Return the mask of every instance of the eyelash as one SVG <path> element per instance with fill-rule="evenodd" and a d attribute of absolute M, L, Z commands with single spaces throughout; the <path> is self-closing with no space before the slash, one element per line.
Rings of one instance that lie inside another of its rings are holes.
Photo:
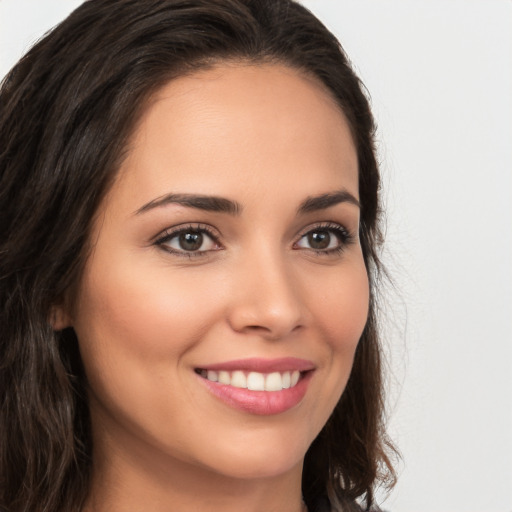
<path fill-rule="evenodd" d="M 213 231 L 211 227 L 203 224 L 189 224 L 189 225 L 168 229 L 161 233 L 155 241 L 155 245 L 159 246 L 163 250 L 177 256 L 191 259 L 195 257 L 203 257 L 208 255 L 212 250 L 195 251 L 177 250 L 165 245 L 173 239 L 183 234 L 190 233 L 206 234 L 215 244 L 220 246 L 219 235 Z M 212 249 L 216 251 L 221 249 Z"/>
<path fill-rule="evenodd" d="M 174 255 L 191 259 L 197 257 L 206 257 L 211 251 L 221 250 L 220 237 L 218 233 L 214 232 L 210 226 L 202 224 L 191 224 L 180 227 L 167 229 L 158 236 L 154 243 L 163 250 Z M 354 241 L 355 237 L 345 228 L 338 223 L 330 222 L 325 222 L 308 228 L 299 235 L 299 240 L 294 243 L 294 250 L 300 250 L 300 247 L 296 248 L 297 243 L 310 234 L 323 231 L 334 235 L 338 241 L 337 246 L 329 249 L 312 249 L 304 248 L 319 256 L 331 256 L 340 254 Z M 187 250 L 177 250 L 165 245 L 167 243 L 179 236 L 188 233 L 193 233 L 207 235 L 218 248 L 207 250 L 185 251 Z"/>
<path fill-rule="evenodd" d="M 309 234 L 322 231 L 334 234 L 338 241 L 338 245 L 330 249 L 306 249 L 314 252 L 317 256 L 331 256 L 340 255 L 345 250 L 347 246 L 354 242 L 355 238 L 347 229 L 338 223 L 330 222 L 324 222 L 314 226 L 315 227 L 309 227 L 299 236 L 299 241 L 303 239 Z"/>

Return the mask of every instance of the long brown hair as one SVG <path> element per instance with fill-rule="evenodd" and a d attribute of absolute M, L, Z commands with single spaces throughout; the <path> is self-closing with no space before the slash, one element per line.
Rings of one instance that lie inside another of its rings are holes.
<path fill-rule="evenodd" d="M 0 98 L 0 506 L 12 512 L 79 512 L 89 489 L 92 450 L 87 396 L 77 340 L 72 328 L 55 333 L 49 325 L 51 309 L 78 282 L 87 254 L 89 231 L 93 217 L 118 168 L 127 139 L 148 98 L 157 88 L 175 77 L 228 60 L 256 63 L 276 61 L 319 79 L 333 95 L 349 121 L 358 154 L 361 213 L 360 237 L 371 287 L 370 313 L 357 350 L 349 382 L 329 421 L 306 454 L 303 476 L 303 496 L 310 509 L 322 496 L 349 508 L 360 498 L 372 505 L 376 485 L 392 482 L 394 475 L 387 453 L 391 450 L 384 432 L 381 357 L 375 311 L 379 269 L 379 175 L 374 146 L 374 122 L 364 90 L 338 41 L 308 10 L 292 0 L 88 0 L 28 52 L 2 82 Z"/>

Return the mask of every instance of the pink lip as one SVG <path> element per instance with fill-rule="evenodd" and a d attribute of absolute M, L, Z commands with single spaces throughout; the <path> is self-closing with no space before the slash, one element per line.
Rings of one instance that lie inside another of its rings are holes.
<path fill-rule="evenodd" d="M 279 391 L 255 391 L 210 381 L 198 374 L 197 376 L 212 394 L 226 404 L 242 411 L 257 415 L 273 415 L 285 412 L 299 404 L 305 396 L 315 368 L 314 364 L 310 361 L 294 358 L 284 358 L 272 360 L 254 358 L 250 359 L 238 360 L 203 366 L 202 370 L 222 371 L 229 371 L 240 370 L 249 372 L 254 371 L 262 373 L 280 372 L 298 370 L 302 373 L 299 382 L 293 387 Z"/>
<path fill-rule="evenodd" d="M 239 370 L 248 372 L 253 371 L 262 373 L 281 372 L 297 370 L 301 372 L 307 371 L 315 369 L 315 364 L 310 361 L 298 358 L 290 357 L 274 359 L 253 358 L 234 360 L 202 366 L 199 367 L 200 369 L 216 371 L 232 371 Z"/>

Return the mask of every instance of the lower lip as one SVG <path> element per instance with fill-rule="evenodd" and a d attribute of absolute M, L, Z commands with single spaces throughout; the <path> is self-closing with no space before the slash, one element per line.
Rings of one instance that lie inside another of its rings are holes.
<path fill-rule="evenodd" d="M 309 371 L 302 375 L 297 384 L 293 387 L 279 391 L 254 391 L 243 388 L 237 388 L 232 386 L 210 381 L 204 377 L 198 376 L 215 396 L 231 407 L 256 415 L 273 415 L 281 413 L 293 408 L 301 402 L 305 395 L 313 372 Z"/>

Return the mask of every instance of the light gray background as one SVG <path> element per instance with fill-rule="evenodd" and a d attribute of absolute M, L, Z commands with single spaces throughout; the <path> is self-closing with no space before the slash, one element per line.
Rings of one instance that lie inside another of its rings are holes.
<path fill-rule="evenodd" d="M 387 247 L 385 259 L 398 290 L 386 296 L 387 315 L 386 334 L 392 372 L 390 380 L 391 431 L 403 455 L 399 484 L 383 506 L 393 512 L 512 512 L 512 1 L 505 0 L 303 0 L 305 4 L 336 33 L 369 90 L 379 126 L 379 144 L 384 180 L 384 197 L 387 207 Z M 0 0 L 0 76 L 4 75 L 29 45 L 81 2 L 77 0 Z"/>

